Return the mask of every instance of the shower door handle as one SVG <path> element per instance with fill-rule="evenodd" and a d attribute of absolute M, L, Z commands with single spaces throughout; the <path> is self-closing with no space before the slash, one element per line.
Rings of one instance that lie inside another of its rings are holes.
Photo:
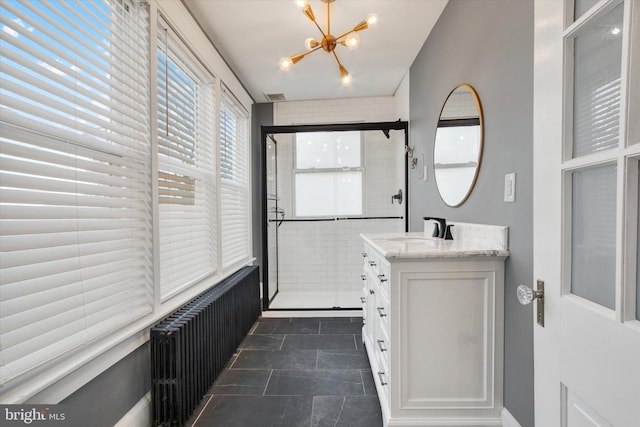
<path fill-rule="evenodd" d="M 394 200 L 398 200 L 398 204 L 402 204 L 403 198 L 403 194 L 402 189 L 399 189 L 397 194 L 391 196 L 391 202 L 393 205 Z"/>

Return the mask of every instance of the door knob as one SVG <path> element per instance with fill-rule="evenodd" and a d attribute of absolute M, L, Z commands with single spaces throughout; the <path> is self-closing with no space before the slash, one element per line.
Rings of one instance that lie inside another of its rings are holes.
<path fill-rule="evenodd" d="M 534 290 L 529 287 L 525 285 L 521 284 L 517 287 L 517 296 L 518 300 L 522 305 L 526 305 L 530 304 L 533 300 L 537 299 L 537 322 L 540 326 L 544 327 L 544 281 L 540 280 L 537 280 L 537 290 Z"/>

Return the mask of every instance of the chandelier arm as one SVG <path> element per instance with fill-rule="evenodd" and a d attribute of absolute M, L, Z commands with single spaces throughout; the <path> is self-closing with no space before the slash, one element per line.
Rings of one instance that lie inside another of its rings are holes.
<path fill-rule="evenodd" d="M 326 38 L 326 34 L 325 33 L 316 21 L 313 21 L 313 22 L 318 29 L 324 38 L 325 36 Z"/>
<path fill-rule="evenodd" d="M 331 34 L 330 22 L 331 18 L 330 11 L 330 7 L 331 1 L 327 1 L 327 34 Z"/>
<path fill-rule="evenodd" d="M 320 45 L 310 50 L 305 51 L 299 54 L 293 55 L 292 58 L 296 57 L 300 58 L 297 60 L 300 60 L 309 54 L 314 52 L 321 48 L 322 46 Z"/>
<path fill-rule="evenodd" d="M 322 48 L 322 47 L 323 46 L 319 45 L 315 47 L 314 48 L 303 53 L 303 56 L 305 56 L 318 50 Z"/>
<path fill-rule="evenodd" d="M 336 42 L 340 42 L 343 38 L 352 33 L 357 32 L 353 29 L 352 29 L 348 31 L 335 38 Z"/>
<path fill-rule="evenodd" d="M 335 54 L 335 50 L 332 51 L 332 52 L 339 67 L 342 66 L 342 65 L 336 53 Z"/>

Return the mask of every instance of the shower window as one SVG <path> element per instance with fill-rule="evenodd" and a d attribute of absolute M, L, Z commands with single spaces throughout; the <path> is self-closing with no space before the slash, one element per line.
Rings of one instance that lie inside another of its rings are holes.
<path fill-rule="evenodd" d="M 296 134 L 294 179 L 295 191 L 295 217 L 359 216 L 363 214 L 363 192 L 362 141 L 361 131 L 348 131 L 346 132 L 326 132 L 300 133 Z"/>

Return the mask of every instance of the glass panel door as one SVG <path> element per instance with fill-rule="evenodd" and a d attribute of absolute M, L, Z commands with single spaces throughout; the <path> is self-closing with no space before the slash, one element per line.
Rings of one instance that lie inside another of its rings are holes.
<path fill-rule="evenodd" d="M 536 423 L 546 427 L 629 426 L 638 424 L 638 406 L 627 397 L 636 396 L 640 377 L 640 331 L 637 269 L 638 265 L 638 161 L 640 154 L 637 132 L 630 137 L 629 124 L 639 121 L 631 100 L 640 98 L 640 88 L 632 81 L 638 73 L 638 62 L 633 60 L 640 20 L 640 5 L 637 0 L 601 0 L 597 2 L 565 0 L 564 5 L 556 1 L 537 1 L 535 9 L 535 52 L 534 75 L 534 280 L 544 286 L 545 325 L 534 324 Z M 581 17 L 573 20 L 574 9 Z"/>

